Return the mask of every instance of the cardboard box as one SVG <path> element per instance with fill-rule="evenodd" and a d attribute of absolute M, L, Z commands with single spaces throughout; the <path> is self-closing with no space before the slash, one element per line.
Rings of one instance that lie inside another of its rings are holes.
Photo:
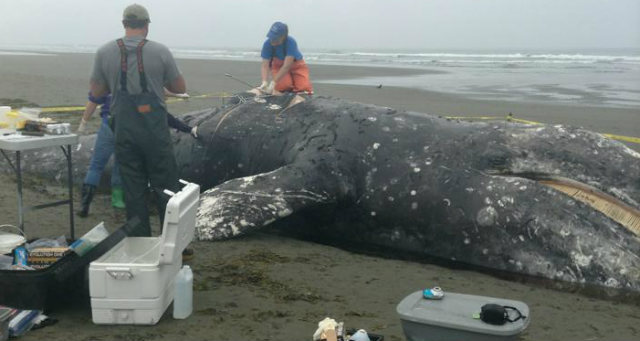
<path fill-rule="evenodd" d="M 52 247 L 50 248 L 38 248 L 31 251 L 28 255 L 28 264 L 35 269 L 40 269 L 45 268 L 57 262 L 61 258 L 67 254 L 72 251 L 67 247 Z"/>

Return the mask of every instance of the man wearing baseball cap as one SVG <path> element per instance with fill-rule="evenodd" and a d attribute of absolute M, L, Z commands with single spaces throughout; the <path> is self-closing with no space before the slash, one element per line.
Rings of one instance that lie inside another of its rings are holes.
<path fill-rule="evenodd" d="M 271 27 L 267 34 L 267 39 L 262 46 L 261 56 L 263 60 L 261 69 L 262 83 L 258 90 L 271 94 L 277 94 L 281 92 L 305 92 L 310 94 L 313 92 L 309 74 L 309 70 L 298 47 L 295 39 L 288 35 L 288 29 L 287 25 L 281 22 L 275 22 Z M 271 73 L 272 81 L 268 83 L 269 73 Z"/>
<path fill-rule="evenodd" d="M 168 126 L 168 114 L 164 100 L 164 88 L 174 93 L 186 93 L 186 85 L 171 53 L 166 46 L 146 39 L 149 29 L 150 18 L 146 8 L 135 3 L 124 10 L 122 21 L 126 35 L 119 39 L 108 42 L 97 50 L 91 80 L 91 96 L 98 97 L 110 92 L 112 96 L 111 109 L 115 139 L 115 152 L 119 165 L 123 186 L 127 215 L 127 219 L 139 218 L 141 223 L 133 234 L 139 236 L 151 236 L 148 210 L 145 197 L 149 183 L 156 196 L 161 225 L 168 197 L 162 191 L 166 189 L 175 192 L 179 189 L 177 168 Z"/>

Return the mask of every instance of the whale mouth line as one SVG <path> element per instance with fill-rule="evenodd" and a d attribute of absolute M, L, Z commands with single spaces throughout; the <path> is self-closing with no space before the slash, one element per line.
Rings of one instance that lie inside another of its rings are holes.
<path fill-rule="evenodd" d="M 524 173 L 522 174 L 499 174 L 505 176 L 512 176 L 524 178 L 535 181 L 549 187 L 585 204 L 600 212 L 624 227 L 640 238 L 640 211 L 619 199 L 592 186 L 569 178 L 545 174 L 531 173 Z"/>

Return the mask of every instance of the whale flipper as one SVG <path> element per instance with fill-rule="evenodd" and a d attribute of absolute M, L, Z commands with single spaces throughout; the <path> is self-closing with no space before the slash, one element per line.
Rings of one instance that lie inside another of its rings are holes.
<path fill-rule="evenodd" d="M 267 225 L 277 220 L 288 216 L 297 211 L 314 206 L 336 203 L 347 191 L 348 186 L 344 181 L 344 177 L 327 177 L 326 173 L 331 171 L 328 166 L 318 165 L 311 167 L 306 167 L 296 164 L 290 164 L 270 172 L 234 179 L 226 182 L 202 193 L 201 200 L 197 215 L 196 235 L 199 240 L 221 240 L 239 236 Z"/>

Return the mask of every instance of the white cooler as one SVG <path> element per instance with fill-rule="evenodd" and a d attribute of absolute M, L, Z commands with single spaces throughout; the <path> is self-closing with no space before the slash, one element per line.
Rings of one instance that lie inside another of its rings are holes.
<path fill-rule="evenodd" d="M 93 323 L 98 324 L 137 324 L 152 325 L 157 323 L 173 299 L 174 278 L 182 266 L 182 252 L 193 239 L 195 226 L 196 213 L 199 201 L 199 185 L 179 180 L 185 186 L 177 193 L 165 191 L 171 197 L 166 206 L 162 236 L 156 237 L 127 237 L 98 259 L 89 265 L 89 280 Z"/>

